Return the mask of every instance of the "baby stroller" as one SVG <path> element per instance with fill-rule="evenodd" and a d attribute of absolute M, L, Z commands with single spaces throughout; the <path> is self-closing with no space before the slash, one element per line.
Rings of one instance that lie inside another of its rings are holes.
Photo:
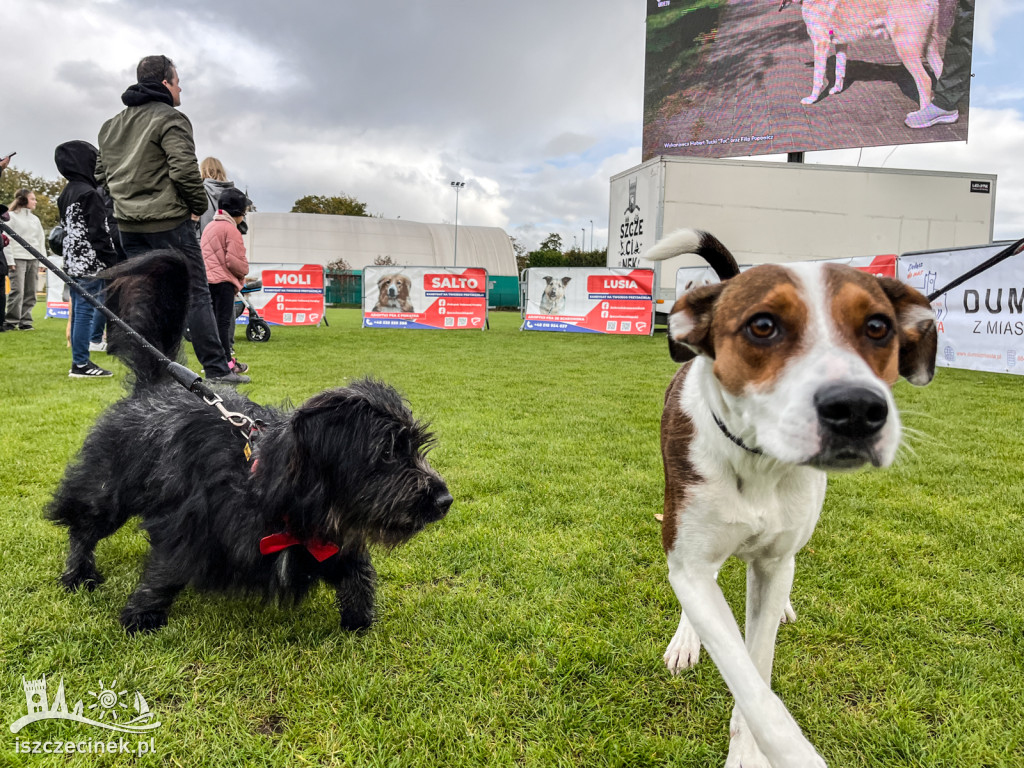
<path fill-rule="evenodd" d="M 246 338 L 251 342 L 264 342 L 269 341 L 271 334 L 270 326 L 258 313 L 252 302 L 248 299 L 248 295 L 262 289 L 262 280 L 255 280 L 245 284 L 236 296 L 234 304 L 234 318 L 238 318 L 244 310 L 248 310 L 248 323 L 246 327 Z"/>

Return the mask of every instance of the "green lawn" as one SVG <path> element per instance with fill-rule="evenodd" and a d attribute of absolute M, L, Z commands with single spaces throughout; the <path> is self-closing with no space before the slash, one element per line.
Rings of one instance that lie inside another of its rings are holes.
<path fill-rule="evenodd" d="M 696 669 L 671 679 L 660 659 L 678 621 L 655 520 L 663 491 L 657 433 L 664 390 L 674 371 L 664 339 L 521 333 L 518 314 L 494 313 L 489 332 L 363 330 L 354 310 L 329 310 L 326 328 L 277 328 L 266 345 L 238 341 L 238 356 L 251 365 L 250 396 L 268 403 L 295 401 L 369 373 L 404 391 L 418 416 L 432 422 L 440 442 L 431 457 L 456 497 L 450 515 L 404 547 L 379 554 L 379 622 L 365 636 L 342 633 L 326 587 L 295 611 L 187 591 L 172 609 L 169 626 L 154 635 L 128 638 L 116 620 L 147 552 L 143 536 L 131 525 L 99 545 L 97 561 L 109 580 L 94 593 L 65 594 L 58 584 L 67 539 L 42 517 L 42 508 L 98 413 L 122 394 L 121 366 L 103 354 L 119 375 L 111 380 L 71 380 L 62 320 L 38 320 L 35 333 L 0 333 L 0 475 L 0 765 L 565 766 L 722 766 L 732 700 L 707 657 Z M 1019 378 L 941 370 L 930 388 L 897 387 L 897 397 L 913 436 L 894 469 L 834 477 L 818 529 L 799 559 L 793 600 L 801 620 L 780 630 L 774 686 L 830 766 L 1019 766 L 1024 764 L 1024 539 L 1021 475 L 1024 459 Z M 108 732 L 74 722 L 40 721 L 13 735 L 6 727 L 27 713 L 22 683 L 46 674 L 51 699 L 62 676 L 69 702 L 96 703 L 102 686 L 144 695 L 161 724 L 152 734 L 157 753 L 134 761 L 120 755 L 16 755 L 17 741 L 108 739 Z M 732 560 L 720 575 L 724 590 L 742 616 L 743 568 Z"/>

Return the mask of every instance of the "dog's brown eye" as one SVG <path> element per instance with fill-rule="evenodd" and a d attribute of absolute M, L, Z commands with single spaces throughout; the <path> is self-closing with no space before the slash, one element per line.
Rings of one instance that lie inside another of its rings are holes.
<path fill-rule="evenodd" d="M 876 315 L 867 319 L 865 326 L 865 333 L 869 339 L 876 341 L 882 341 L 888 338 L 892 330 L 891 322 L 885 316 Z"/>
<path fill-rule="evenodd" d="M 756 341 L 766 341 L 771 340 L 779 335 L 780 330 L 775 318 L 768 314 L 757 314 L 747 322 L 746 329 L 749 336 Z"/>

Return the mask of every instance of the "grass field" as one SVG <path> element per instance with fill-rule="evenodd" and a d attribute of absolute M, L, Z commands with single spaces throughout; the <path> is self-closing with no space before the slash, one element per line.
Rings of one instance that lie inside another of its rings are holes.
<path fill-rule="evenodd" d="M 268 344 L 238 343 L 239 357 L 252 365 L 249 395 L 267 403 L 294 401 L 368 373 L 404 391 L 417 415 L 432 422 L 440 442 L 431 457 L 457 500 L 448 517 L 399 550 L 378 553 L 379 621 L 366 635 L 342 634 L 326 587 L 294 611 L 186 591 L 174 607 L 167 628 L 153 635 L 127 638 L 116 619 L 145 558 L 146 542 L 132 524 L 98 547 L 98 564 L 109 580 L 95 593 L 67 595 L 58 585 L 67 539 L 42 517 L 42 509 L 98 413 L 122 394 L 119 363 L 113 380 L 70 380 L 63 321 L 38 320 L 36 332 L 0 334 L 0 475 L 0 765 L 319 766 L 719 766 L 724 764 L 732 700 L 710 660 L 673 679 L 660 660 L 678 620 L 655 520 L 663 496 L 658 433 L 663 392 L 674 370 L 664 339 L 521 333 L 518 314 L 492 314 L 489 332 L 364 331 L 354 310 L 331 310 L 329 328 L 277 328 Z M 912 443 L 892 470 L 835 476 L 817 532 L 798 558 L 793 600 L 801 620 L 780 630 L 774 686 L 830 766 L 1024 766 L 1024 620 L 1021 378 L 942 370 L 928 389 L 896 388 Z M 102 689 L 142 693 L 162 724 L 153 732 L 154 756 L 15 754 L 19 741 L 108 739 L 108 732 L 74 722 L 35 722 L 15 736 L 6 727 L 27 713 L 22 683 L 47 675 L 51 700 L 62 676 L 68 703 L 95 704 Z M 742 617 L 743 565 L 731 560 L 719 581 Z"/>

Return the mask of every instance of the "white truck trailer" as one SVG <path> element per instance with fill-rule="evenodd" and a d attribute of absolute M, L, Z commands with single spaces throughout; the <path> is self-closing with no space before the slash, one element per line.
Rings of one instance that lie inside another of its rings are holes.
<path fill-rule="evenodd" d="M 795 163 L 666 157 L 662 155 L 611 178 L 607 267 L 647 267 L 656 270 L 658 311 L 666 313 L 674 301 L 675 272 L 681 267 L 703 265 L 699 257 L 679 257 L 655 263 L 642 259 L 642 253 L 666 233 L 685 227 L 710 231 L 730 249 L 740 264 L 777 263 L 817 259 L 872 256 L 984 244 L 992 241 L 997 179 L 996 175 L 817 165 Z"/>

